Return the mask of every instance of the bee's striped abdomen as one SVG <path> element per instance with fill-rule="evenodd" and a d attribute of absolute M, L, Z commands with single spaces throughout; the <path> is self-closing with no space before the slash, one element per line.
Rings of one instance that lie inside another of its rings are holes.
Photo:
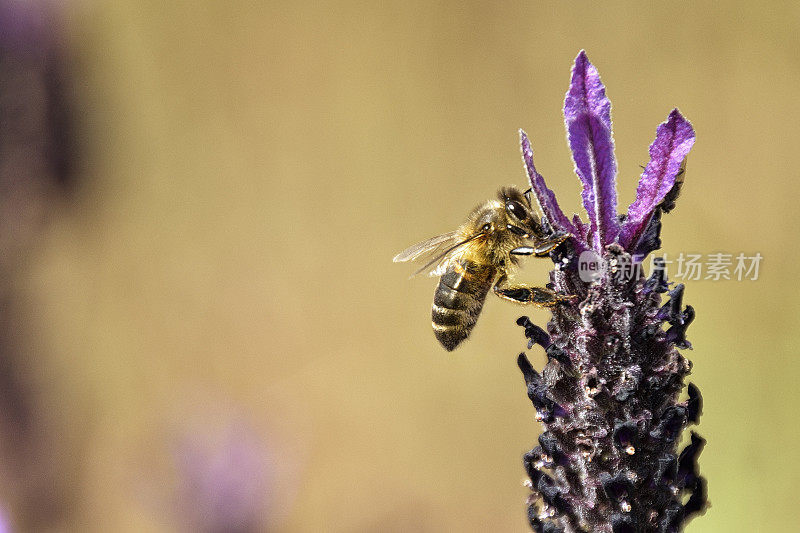
<path fill-rule="evenodd" d="M 449 268 L 441 278 L 435 291 L 432 309 L 432 324 L 435 335 L 446 350 L 451 351 L 468 337 L 475 324 L 492 283 L 495 276 L 494 267 L 480 266 L 470 261 L 462 260 Z"/>

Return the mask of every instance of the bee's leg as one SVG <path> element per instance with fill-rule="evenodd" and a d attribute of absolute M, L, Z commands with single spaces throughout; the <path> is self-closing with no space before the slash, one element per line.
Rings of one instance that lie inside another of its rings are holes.
<path fill-rule="evenodd" d="M 509 253 L 515 255 L 526 256 L 535 254 L 535 249 L 531 247 L 523 246 L 511 250 Z"/>
<path fill-rule="evenodd" d="M 534 255 L 538 257 L 542 257 L 546 256 L 569 237 L 569 234 L 559 234 L 557 235 L 542 241 L 537 241 L 535 247 L 523 246 L 512 249 L 509 253 L 513 255 L 527 256 Z"/>
<path fill-rule="evenodd" d="M 496 295 L 506 300 L 513 301 L 518 303 L 535 305 L 541 307 L 550 307 L 554 306 L 560 302 L 568 301 L 574 297 L 567 295 L 560 295 L 550 289 L 542 287 L 533 287 L 524 285 L 512 286 L 506 286 L 507 278 L 504 274 L 493 287 L 493 290 Z"/>
<path fill-rule="evenodd" d="M 541 240 L 537 240 L 533 249 L 533 253 L 538 257 L 545 257 L 568 238 L 571 234 L 567 233 L 556 233 L 558 234 L 551 235 Z"/>
<path fill-rule="evenodd" d="M 523 194 L 527 201 L 529 206 L 532 206 L 532 200 L 531 198 L 532 188 L 528 188 Z"/>

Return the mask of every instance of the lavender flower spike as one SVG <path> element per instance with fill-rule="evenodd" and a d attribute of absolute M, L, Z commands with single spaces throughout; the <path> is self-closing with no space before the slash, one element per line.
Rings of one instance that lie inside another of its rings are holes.
<path fill-rule="evenodd" d="M 616 212 L 616 192 L 615 185 L 617 168 L 614 153 L 610 112 L 611 104 L 605 94 L 605 88 L 596 69 L 589 61 L 584 51 L 580 51 L 575 61 L 570 86 L 565 98 L 564 113 L 568 142 L 572 151 L 576 172 L 583 184 L 583 202 L 589 216 L 591 244 L 599 254 L 605 245 L 615 241 L 619 230 Z"/>
<path fill-rule="evenodd" d="M 694 142 L 694 129 L 675 109 L 659 128 L 650 150 L 651 159 L 640 180 L 636 198 L 620 228 L 616 211 L 615 163 L 608 101 L 596 70 L 581 51 L 576 61 L 564 110 L 569 141 L 578 174 L 584 184 L 583 199 L 590 218 L 588 232 L 579 218 L 568 221 L 533 166 L 528 137 L 522 136 L 524 158 L 540 207 L 555 227 L 572 235 L 552 256 L 555 266 L 550 279 L 554 291 L 575 296 L 553 307 L 547 333 L 524 316 L 518 320 L 529 340 L 527 349 L 544 349 L 548 361 L 541 371 L 534 369 L 524 352 L 517 357 L 529 397 L 544 428 L 537 446 L 523 457 L 529 483 L 528 519 L 533 530 L 542 533 L 678 533 L 689 518 L 705 511 L 707 482 L 698 473 L 697 459 L 706 441 L 692 431 L 690 443 L 680 450 L 677 445 L 686 426 L 697 422 L 703 407 L 698 388 L 689 383 L 687 400 L 678 399 L 692 365 L 678 350 L 691 347 L 685 332 L 695 316 L 693 307 L 683 305 L 684 285 L 669 288 L 663 260 L 655 259 L 655 272 L 647 279 L 632 255 L 651 252 L 660 246 L 661 215 L 671 209 L 678 192 L 680 165 Z M 601 257 L 607 268 L 598 275 L 581 272 L 578 256 L 588 245 Z"/>
<path fill-rule="evenodd" d="M 528 174 L 532 189 L 542 211 L 547 218 L 549 223 L 554 229 L 575 235 L 578 235 L 578 231 L 564 214 L 560 208 L 553 192 L 547 186 L 543 178 L 537 171 L 534 165 L 533 158 L 533 154 L 529 139 L 524 131 L 520 129 L 521 150 L 525 167 Z"/>
<path fill-rule="evenodd" d="M 622 227 L 619 241 L 622 246 L 628 248 L 635 247 L 646 227 L 651 216 L 657 205 L 661 203 L 672 188 L 680 171 L 681 164 L 688 154 L 695 141 L 694 131 L 690 123 L 682 116 L 678 110 L 674 108 L 666 121 L 657 128 L 656 138 L 650 146 L 650 161 L 643 172 L 637 191 L 637 197 L 628 210 L 628 216 Z"/>

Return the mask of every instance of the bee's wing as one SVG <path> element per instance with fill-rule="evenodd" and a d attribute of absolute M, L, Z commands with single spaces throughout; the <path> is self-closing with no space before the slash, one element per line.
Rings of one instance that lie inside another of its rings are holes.
<path fill-rule="evenodd" d="M 429 260 L 410 277 L 413 277 L 426 270 L 431 266 L 436 265 L 429 273 L 432 276 L 439 276 L 445 271 L 452 257 L 454 252 L 462 246 L 477 237 L 484 233 L 478 233 L 464 240 L 459 240 L 459 234 L 456 232 L 450 232 L 419 243 L 405 250 L 394 257 L 393 262 L 412 261 L 421 258 Z"/>
<path fill-rule="evenodd" d="M 457 232 L 454 231 L 440 235 L 416 244 L 397 254 L 393 259 L 394 262 L 401 262 L 412 261 L 424 255 L 435 255 L 436 252 L 448 248 L 457 242 Z"/>

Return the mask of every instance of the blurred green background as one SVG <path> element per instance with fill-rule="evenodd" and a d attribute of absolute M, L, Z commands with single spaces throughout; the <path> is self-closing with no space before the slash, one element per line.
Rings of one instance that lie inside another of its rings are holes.
<path fill-rule="evenodd" d="M 522 313 L 544 326 L 549 313 L 489 300 L 469 343 L 448 355 L 430 332 L 429 311 L 435 279 L 407 279 L 413 267 L 391 263 L 392 255 L 414 242 L 455 228 L 473 206 L 506 184 L 526 185 L 516 129 L 529 132 L 537 165 L 567 212 L 581 212 L 579 186 L 565 141 L 561 110 L 573 59 L 583 47 L 602 75 L 613 104 L 621 208 L 629 204 L 656 127 L 676 105 L 698 130 L 678 208 L 664 219 L 665 252 L 763 254 L 758 281 L 687 281 L 686 301 L 698 311 L 691 329 L 693 376 L 706 401 L 699 431 L 708 441 L 699 464 L 708 481 L 711 509 L 688 526 L 688 532 L 795 531 L 800 515 L 796 492 L 800 477 L 797 457 L 798 290 L 795 284 L 798 123 L 800 8 L 796 3 L 513 2 L 104 2 L 88 0 L 64 3 L 60 11 L 72 75 L 81 156 L 73 193 L 47 204 L 47 220 L 10 273 L 21 360 L 19 373 L 36 406 L 38 452 L 4 447 L 6 462 L 45 464 L 47 493 L 22 489 L 30 475 L 22 467 L 2 484 L 6 508 L 20 531 L 208 531 L 219 493 L 185 479 L 230 479 L 230 492 L 258 530 L 356 532 L 527 531 L 521 455 L 535 444 L 539 428 L 514 359 L 526 342 L 514 320 Z M 550 264 L 530 260 L 518 278 L 544 283 Z M 36 521 L 42 497 L 60 500 L 51 518 Z M 535 365 L 543 365 L 542 351 L 531 350 Z"/>

